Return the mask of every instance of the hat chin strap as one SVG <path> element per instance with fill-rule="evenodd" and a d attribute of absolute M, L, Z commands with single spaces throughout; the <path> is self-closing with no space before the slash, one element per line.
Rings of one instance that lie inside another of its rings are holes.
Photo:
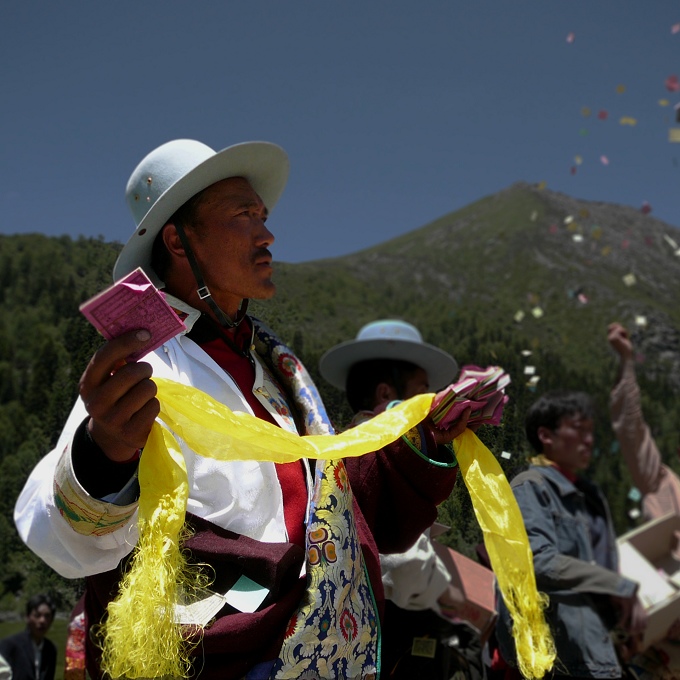
<path fill-rule="evenodd" d="M 249 300 L 244 298 L 234 320 L 230 319 L 217 304 L 213 298 L 205 282 L 188 240 L 184 229 L 180 224 L 175 224 L 175 226 L 194 276 L 198 287 L 196 292 L 201 300 L 206 302 L 221 326 L 231 328 L 237 327 L 246 316 Z"/>

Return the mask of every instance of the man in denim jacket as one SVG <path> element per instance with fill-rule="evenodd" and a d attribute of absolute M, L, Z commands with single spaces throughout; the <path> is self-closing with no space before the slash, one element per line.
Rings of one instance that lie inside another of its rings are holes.
<path fill-rule="evenodd" d="M 597 486 L 579 474 L 588 467 L 592 457 L 594 408 L 590 397 L 584 393 L 559 391 L 547 393 L 530 407 L 525 420 L 527 438 L 537 453 L 528 470 L 516 476 L 511 485 L 522 513 L 534 558 L 534 567 L 538 589 L 549 596 L 549 604 L 545 613 L 555 641 L 557 656 L 553 678 L 621 678 L 623 673 L 612 633 L 633 638 L 644 628 L 644 614 L 636 596 L 638 584 L 618 574 L 618 557 L 614 530 L 607 501 Z M 512 664 L 515 655 L 512 637 L 512 621 L 501 599 L 497 632 L 501 653 Z"/>

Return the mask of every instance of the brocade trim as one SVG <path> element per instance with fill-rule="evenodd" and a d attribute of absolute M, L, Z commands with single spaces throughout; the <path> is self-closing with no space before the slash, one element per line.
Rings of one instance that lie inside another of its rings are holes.
<path fill-rule="evenodd" d="M 88 495 L 77 480 L 71 464 L 70 448 L 66 447 L 57 464 L 54 479 L 54 496 L 55 504 L 62 517 L 76 533 L 87 536 L 102 536 L 113 532 L 121 528 L 129 522 L 137 508 L 137 503 L 123 506 L 118 506 L 95 499 Z"/>

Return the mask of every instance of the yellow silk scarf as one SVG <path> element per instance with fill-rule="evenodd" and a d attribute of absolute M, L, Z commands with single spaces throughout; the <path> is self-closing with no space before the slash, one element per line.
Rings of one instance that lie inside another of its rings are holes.
<path fill-rule="evenodd" d="M 196 571 L 188 569 L 180 546 L 188 493 L 187 471 L 176 435 L 199 455 L 220 460 L 247 460 L 291 462 L 304 457 L 325 460 L 358 456 L 378 450 L 404 434 L 428 415 L 434 394 L 418 395 L 358 426 L 334 436 L 320 435 L 298 436 L 246 413 L 233 412 L 198 389 L 155 377 L 161 409 L 160 419 L 168 429 L 155 422 L 139 464 L 140 493 L 138 519 L 139 537 L 132 565 L 123 579 L 117 598 L 109 604 L 108 618 L 101 628 L 102 669 L 113 678 L 156 678 L 162 676 L 184 677 L 188 674 L 190 646 L 182 634 L 188 632 L 175 623 L 173 606 L 181 592 L 205 585 Z M 520 670 L 528 678 L 541 678 L 554 662 L 552 639 L 542 614 L 542 601 L 536 590 L 532 559 L 522 518 L 506 479 L 495 458 L 471 431 L 467 430 L 457 440 L 456 452 L 500 587 L 513 618 Z"/>

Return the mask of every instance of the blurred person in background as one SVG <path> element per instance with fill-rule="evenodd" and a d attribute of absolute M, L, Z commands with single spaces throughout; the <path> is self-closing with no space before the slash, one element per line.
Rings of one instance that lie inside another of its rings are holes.
<path fill-rule="evenodd" d="M 53 622 L 56 609 L 50 597 L 44 594 L 37 594 L 30 598 L 26 605 L 26 629 L 0 641 L 0 680 L 53 680 L 55 675 L 56 659 L 57 654 L 55 646 L 46 636 Z"/>

